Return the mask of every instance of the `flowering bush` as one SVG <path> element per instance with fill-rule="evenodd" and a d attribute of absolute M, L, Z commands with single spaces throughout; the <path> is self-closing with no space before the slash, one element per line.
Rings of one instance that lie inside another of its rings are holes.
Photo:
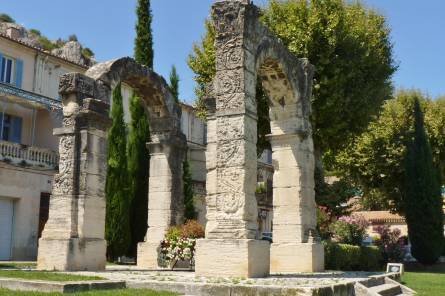
<path fill-rule="evenodd" d="M 173 269 L 176 265 L 178 261 L 189 261 L 192 268 L 194 261 L 195 247 L 196 243 L 196 239 L 204 237 L 204 230 L 202 226 L 197 222 L 192 220 L 188 220 L 184 225 L 172 227 L 168 230 L 164 240 L 162 241 L 160 246 L 161 250 L 162 259 Z"/>
<path fill-rule="evenodd" d="M 375 243 L 380 249 L 382 253 L 385 262 L 402 262 L 405 255 L 404 243 L 400 236 L 401 234 L 401 230 L 396 228 L 391 231 L 389 226 L 377 226 L 373 230 L 379 234 L 379 238 L 376 239 Z"/>
<path fill-rule="evenodd" d="M 366 236 L 366 229 L 369 224 L 367 220 L 363 216 L 354 214 L 350 216 L 342 216 L 335 222 L 331 226 L 331 233 L 332 231 L 334 241 L 345 244 L 355 245 L 360 246 L 363 240 Z"/>

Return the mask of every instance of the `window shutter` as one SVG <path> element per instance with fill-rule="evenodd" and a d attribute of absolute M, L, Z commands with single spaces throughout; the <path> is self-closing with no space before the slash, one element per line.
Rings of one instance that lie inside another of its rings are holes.
<path fill-rule="evenodd" d="M 0 113 L 0 141 L 3 140 L 3 114 L 5 113 L 1 112 Z"/>
<path fill-rule="evenodd" d="M 20 144 L 21 142 L 22 124 L 22 118 L 14 116 L 12 118 L 12 122 L 11 126 L 12 128 L 11 137 L 10 141 L 13 142 Z"/>
<path fill-rule="evenodd" d="M 0 72 L 1 70 L 0 75 L 0 82 L 3 82 L 4 80 L 4 72 L 3 57 L 2 53 L 0 53 Z"/>
<path fill-rule="evenodd" d="M 17 88 L 21 88 L 22 87 L 23 69 L 23 60 L 19 59 L 16 59 L 16 63 L 15 80 L 15 84 Z"/>

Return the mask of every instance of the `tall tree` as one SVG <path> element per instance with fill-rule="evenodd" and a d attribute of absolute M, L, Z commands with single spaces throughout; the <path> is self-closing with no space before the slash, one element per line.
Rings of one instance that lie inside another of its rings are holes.
<path fill-rule="evenodd" d="M 405 198 L 406 220 L 408 228 L 408 235 L 412 246 L 411 251 L 412 255 L 420 262 L 424 264 L 434 264 L 440 256 L 444 247 L 443 218 L 441 188 L 438 168 L 434 166 L 432 153 L 424 126 L 424 120 L 419 101 L 415 99 L 414 108 L 414 130 L 407 139 L 407 150 L 405 162 Z"/>
<path fill-rule="evenodd" d="M 130 251 L 131 256 L 136 254 L 137 243 L 143 241 L 147 230 L 148 206 L 148 189 L 149 167 L 149 152 L 146 146 L 150 138 L 149 126 L 146 113 L 141 103 L 141 97 L 134 91 L 130 101 L 130 108 L 131 120 L 128 141 L 128 147 L 127 151 L 128 159 L 128 174 L 130 181 L 131 219 L 131 223 L 132 241 Z"/>
<path fill-rule="evenodd" d="M 152 17 L 150 5 L 150 0 L 138 0 L 137 13 L 136 35 L 134 52 L 136 61 L 149 67 L 153 70 L 153 56 L 154 58 L 153 45 L 152 31 L 151 29 Z"/>
<path fill-rule="evenodd" d="M 361 202 L 365 209 L 372 210 L 391 210 L 403 215 L 405 212 L 403 199 L 405 171 L 404 159 L 407 152 L 405 142 L 414 127 L 414 118 L 413 113 L 415 101 L 419 101 L 421 108 L 425 115 L 425 126 L 433 153 L 433 159 L 435 166 L 440 168 L 443 176 L 445 159 L 445 100 L 439 99 L 434 101 L 417 91 L 411 90 L 407 91 L 399 91 L 394 98 L 386 102 L 379 117 L 372 121 L 366 131 L 335 156 L 328 157 L 327 165 L 336 175 L 347 179 L 363 192 Z M 441 184 L 445 184 L 444 177 Z"/>
<path fill-rule="evenodd" d="M 173 65 L 171 70 L 169 78 L 170 80 L 170 89 L 177 103 L 179 100 L 179 85 L 180 79 L 175 66 Z"/>
<path fill-rule="evenodd" d="M 126 254 L 129 246 L 131 237 L 129 217 L 130 203 L 128 188 L 127 163 L 126 150 L 126 127 L 124 121 L 124 115 L 121 88 L 119 83 L 113 91 L 111 115 L 112 121 L 112 125 L 108 133 L 108 143 L 109 143 L 107 160 L 108 166 L 105 191 L 106 193 L 106 225 L 105 234 L 107 242 L 107 255 L 108 259 L 112 260 L 119 256 Z"/>
<path fill-rule="evenodd" d="M 131 255 L 136 255 L 137 242 L 143 242 L 147 229 L 148 195 L 149 161 L 149 152 L 146 145 L 150 138 L 149 125 L 147 116 L 138 94 L 135 91 L 130 101 L 130 107 L 131 121 L 129 134 L 128 153 L 128 174 L 131 181 L 131 186 L 130 190 L 131 198 L 131 218 L 132 240 L 130 251 Z M 151 26 L 152 18 L 149 0 L 138 0 L 137 13 L 136 35 L 134 52 L 135 60 L 139 63 L 144 64 L 153 70 L 153 43 Z"/>

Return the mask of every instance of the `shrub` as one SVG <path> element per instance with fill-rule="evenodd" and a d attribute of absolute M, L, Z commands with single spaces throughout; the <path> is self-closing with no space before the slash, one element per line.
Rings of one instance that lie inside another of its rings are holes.
<path fill-rule="evenodd" d="M 195 220 L 188 220 L 181 228 L 181 236 L 184 237 L 197 239 L 198 238 L 203 238 L 205 235 L 204 227 Z"/>
<path fill-rule="evenodd" d="M 204 237 L 204 228 L 197 221 L 189 220 L 184 225 L 171 227 L 168 230 L 165 237 L 160 246 L 161 250 L 162 261 L 169 265 L 173 270 L 177 262 L 181 260 L 190 262 L 190 267 L 194 266 L 194 259 L 196 239 Z"/>
<path fill-rule="evenodd" d="M 345 244 L 339 244 L 330 242 L 325 244 L 325 268 L 328 270 L 362 271 L 376 271 L 381 269 L 382 258 L 379 249 L 376 247 L 362 247 Z"/>
<path fill-rule="evenodd" d="M 343 216 L 339 218 L 336 222 L 331 225 L 331 232 L 333 233 L 333 237 L 335 241 L 340 243 L 354 245 L 360 246 L 362 242 L 366 235 L 366 229 L 368 225 L 367 220 L 363 216 L 359 215 L 353 215 L 349 216 Z"/>
<path fill-rule="evenodd" d="M 405 251 L 403 241 L 400 236 L 402 232 L 396 228 L 394 230 L 390 230 L 389 226 L 377 226 L 373 230 L 379 234 L 379 238 L 375 241 L 375 245 L 378 246 L 382 254 L 385 263 L 390 262 L 402 262 L 405 255 Z"/>
<path fill-rule="evenodd" d="M 359 270 L 362 271 L 380 271 L 383 265 L 383 259 L 382 254 L 379 248 L 375 246 L 361 246 L 360 249 Z"/>
<path fill-rule="evenodd" d="M 13 23 L 15 23 L 15 20 L 7 14 L 3 14 L 5 13 L 1 14 L 0 15 L 0 22 Z"/>

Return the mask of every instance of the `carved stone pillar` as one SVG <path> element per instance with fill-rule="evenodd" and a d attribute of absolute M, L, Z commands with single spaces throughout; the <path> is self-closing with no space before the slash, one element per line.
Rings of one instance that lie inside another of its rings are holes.
<path fill-rule="evenodd" d="M 272 147 L 272 159 L 274 167 L 273 186 L 273 242 L 271 246 L 271 273 L 314 272 L 324 270 L 324 258 L 323 247 L 316 236 L 316 207 L 314 195 L 314 159 L 312 138 L 301 132 L 303 131 L 278 135 L 270 135 L 269 139 Z"/>
<path fill-rule="evenodd" d="M 38 257 L 38 269 L 51 270 L 104 270 L 106 261 L 106 243 L 104 239 L 105 205 L 106 152 L 107 148 L 106 133 L 110 123 L 108 116 L 109 106 L 108 102 L 95 99 L 97 92 L 101 91 L 97 86 L 94 80 L 81 74 L 77 73 L 62 75 L 59 90 L 62 97 L 63 113 L 63 127 L 54 130 L 54 134 L 59 137 L 59 151 L 60 157 L 59 172 L 55 177 L 50 203 L 49 218 L 39 242 Z"/>
<path fill-rule="evenodd" d="M 144 268 L 157 269 L 159 266 L 159 249 L 161 240 L 163 240 L 167 229 L 171 226 L 183 223 L 184 204 L 183 197 L 183 162 L 186 155 L 187 143 L 184 135 L 166 133 L 161 135 L 152 134 L 152 142 L 147 144 L 150 154 L 149 194 L 148 195 L 149 202 L 148 207 L 148 228 L 145 241 L 138 244 L 138 255 L 137 266 Z"/>
<path fill-rule="evenodd" d="M 210 159 L 206 162 L 209 167 L 208 173 L 207 212 L 206 238 L 197 241 L 196 266 L 196 276 L 206 276 L 262 277 L 269 274 L 269 245 L 267 241 L 256 240 L 257 228 L 257 207 L 255 193 L 257 170 L 256 142 L 257 136 L 257 122 L 255 92 L 256 77 L 250 68 L 254 61 L 249 42 L 244 39 L 248 22 L 246 18 L 251 8 L 248 4 L 238 1 L 223 1 L 214 3 L 212 14 L 216 30 L 216 76 L 214 80 L 214 91 L 216 102 L 215 118 L 210 121 L 209 132 L 216 147 L 208 145 L 207 155 Z"/>

